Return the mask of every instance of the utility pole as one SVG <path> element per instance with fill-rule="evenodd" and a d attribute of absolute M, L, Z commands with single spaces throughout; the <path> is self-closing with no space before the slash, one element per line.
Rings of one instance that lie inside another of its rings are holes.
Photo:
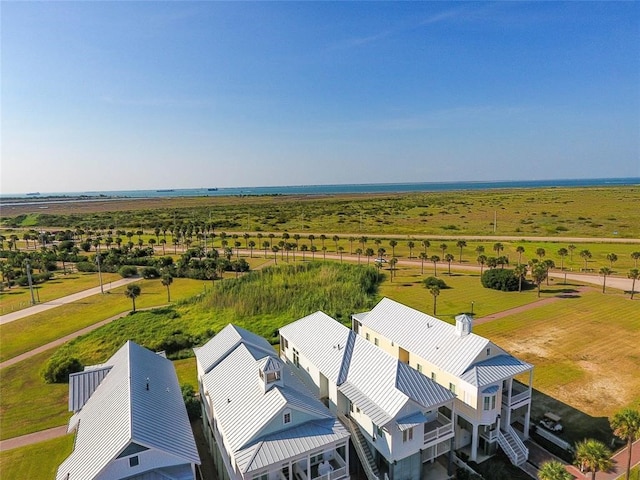
<path fill-rule="evenodd" d="M 36 303 L 33 290 L 33 285 L 31 273 L 31 268 L 29 260 L 27 260 L 29 259 L 25 260 L 25 265 L 30 292 L 31 300 L 31 305 L 35 305 Z"/>
<path fill-rule="evenodd" d="M 101 258 L 100 254 L 97 254 L 96 257 L 96 261 L 98 270 L 100 286 L 101 293 L 104 294 L 102 278 L 101 271 L 101 266 L 100 262 Z"/>

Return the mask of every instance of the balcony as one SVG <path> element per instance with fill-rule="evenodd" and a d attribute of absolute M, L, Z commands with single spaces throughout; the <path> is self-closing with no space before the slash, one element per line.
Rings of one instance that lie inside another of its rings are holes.
<path fill-rule="evenodd" d="M 503 406 L 508 406 L 514 408 L 520 406 L 530 400 L 531 394 L 529 387 L 525 385 L 514 380 L 512 386 L 511 398 L 509 399 L 508 395 L 508 391 L 503 391 L 502 398 L 502 402 Z"/>
<path fill-rule="evenodd" d="M 433 420 L 424 424 L 424 445 L 432 444 L 453 436 L 453 424 L 451 420 L 441 413 L 438 413 L 437 417 Z"/>
<path fill-rule="evenodd" d="M 327 480 L 339 480 L 348 477 L 346 462 L 337 451 L 333 451 L 333 458 L 313 464 L 311 466 L 310 476 L 307 476 L 307 469 L 302 467 L 297 463 L 293 465 L 293 478 L 296 479 Z M 280 471 L 280 480 L 289 480 L 286 476 L 286 472 Z"/>

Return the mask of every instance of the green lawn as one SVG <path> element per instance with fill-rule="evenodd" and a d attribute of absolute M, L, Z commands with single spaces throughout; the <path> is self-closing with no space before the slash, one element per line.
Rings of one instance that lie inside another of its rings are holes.
<path fill-rule="evenodd" d="M 196 391 L 198 391 L 198 383 L 197 374 L 196 361 L 195 357 L 178 360 L 173 362 L 176 373 L 178 377 L 178 380 L 181 385 L 185 384 L 189 384 L 193 386 Z"/>
<path fill-rule="evenodd" d="M 91 288 L 99 286 L 98 273 L 70 273 L 66 275 L 57 271 L 53 279 L 36 286 L 36 301 L 39 297 L 40 304 L 46 302 L 53 300 Z M 6 289 L 0 293 L 0 316 L 17 310 L 29 307 L 31 299 L 28 287 L 15 286 L 10 289 Z M 120 279 L 120 275 L 113 273 L 103 273 L 103 282 L 106 283 Z"/>
<path fill-rule="evenodd" d="M 2 369 L 0 377 L 0 410 L 2 414 L 0 418 L 0 439 L 10 438 L 58 426 L 64 425 L 72 414 L 67 411 L 68 403 L 68 384 L 46 384 L 40 374 L 41 368 L 55 351 L 49 350 L 31 358 L 6 368 Z"/>
<path fill-rule="evenodd" d="M 73 448 L 74 438 L 74 434 L 70 434 L 62 437 L 19 448 L 6 451 L 0 452 L 0 476 L 5 479 L 51 480 L 55 475 L 60 464 L 71 452 Z"/>
<path fill-rule="evenodd" d="M 4 361 L 26 352 L 100 321 L 130 310 L 132 306 L 132 301 L 123 295 L 125 287 L 112 290 L 103 295 L 95 295 L 74 303 L 65 305 L 0 326 L 0 340 L 2 344 L 2 349 L 0 353 L 0 361 Z M 142 292 L 141 296 L 136 299 L 136 308 L 146 308 L 166 304 L 167 296 L 166 288 L 161 283 L 159 279 L 153 280 L 143 280 L 139 282 Z M 206 284 L 199 280 L 176 278 L 170 288 L 172 301 L 176 302 L 190 297 L 210 287 L 210 283 Z"/>

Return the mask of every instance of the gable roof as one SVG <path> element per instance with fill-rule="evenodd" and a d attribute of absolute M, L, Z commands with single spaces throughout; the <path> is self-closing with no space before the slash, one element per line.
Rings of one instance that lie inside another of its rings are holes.
<path fill-rule="evenodd" d="M 479 387 L 487 386 L 492 384 L 525 372 L 533 368 L 531 364 L 520 360 L 510 355 L 499 355 L 475 364 L 460 377 L 472 385 Z"/>
<path fill-rule="evenodd" d="M 76 412 L 82 408 L 98 386 L 111 370 L 111 366 L 106 366 L 102 365 L 98 368 L 87 367 L 81 372 L 69 374 L 69 411 Z"/>
<path fill-rule="evenodd" d="M 210 370 L 220 361 L 224 358 L 241 343 L 263 351 L 266 356 L 273 352 L 273 348 L 266 339 L 233 324 L 229 324 L 203 346 L 198 348 L 194 348 L 198 362 L 206 374 Z"/>
<path fill-rule="evenodd" d="M 318 312 L 303 318 L 281 329 L 281 335 L 292 342 L 309 361 L 338 386 L 341 392 L 367 414 L 376 424 L 382 426 L 391 421 L 408 402 L 412 401 L 426 408 L 431 408 L 452 400 L 454 396 L 451 392 L 374 345 L 322 312 Z M 345 346 L 338 350 L 337 344 Z"/>
<path fill-rule="evenodd" d="M 202 382 L 212 405 L 218 428 L 225 440 L 225 443 L 232 452 L 239 469 L 244 473 L 256 463 L 246 455 L 246 449 L 254 448 L 257 443 L 268 437 L 273 441 L 278 438 L 271 429 L 266 437 L 261 432 L 287 409 L 299 410 L 317 421 L 334 418 L 333 414 L 317 399 L 291 371 L 287 365 L 281 363 L 273 350 L 268 354 L 261 348 L 255 348 L 241 340 L 225 357 L 220 359 L 212 369 L 202 377 Z M 268 364 L 282 366 L 281 381 L 265 392 L 259 381 L 258 370 Z M 284 441 L 270 446 L 275 451 L 284 449 L 288 443 Z M 287 427 L 283 424 L 281 433 L 300 426 L 296 424 Z M 313 439 L 298 437 L 296 441 L 313 443 Z M 201 355 L 198 349 L 195 356 Z M 275 459 L 274 453 L 269 458 Z M 282 433 L 284 439 L 288 434 Z"/>
<path fill-rule="evenodd" d="M 74 450 L 60 466 L 57 473 L 57 480 L 76 480 L 93 479 L 132 442 L 148 448 L 153 448 L 188 463 L 200 464 L 199 458 L 183 399 L 173 365 L 170 361 L 128 340 L 106 363 L 112 368 L 97 387 L 82 409 L 72 417 L 69 423 L 69 432 L 77 427 Z"/>
<path fill-rule="evenodd" d="M 503 350 L 487 339 L 473 333 L 461 336 L 457 334 L 455 326 L 429 315 L 384 297 L 370 312 L 358 317 L 361 323 L 411 352 L 452 374 L 459 377 L 470 368 L 487 348 L 491 348 L 491 352 L 507 355 Z"/>

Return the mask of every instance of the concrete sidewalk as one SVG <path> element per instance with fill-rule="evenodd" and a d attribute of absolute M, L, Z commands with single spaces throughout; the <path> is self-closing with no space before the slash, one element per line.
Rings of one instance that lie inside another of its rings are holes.
<path fill-rule="evenodd" d="M 60 306 L 66 304 L 72 303 L 90 296 L 96 295 L 102 293 L 99 286 L 43 303 L 4 315 L 0 316 L 0 325 L 12 322 L 34 314 L 49 310 Z M 103 290 L 106 292 L 112 289 L 120 287 L 141 280 L 140 276 L 109 282 L 103 285 Z"/>
<path fill-rule="evenodd" d="M 0 451 L 5 451 L 52 439 L 64 436 L 67 434 L 67 426 L 65 425 L 33 433 L 0 441 Z"/>

